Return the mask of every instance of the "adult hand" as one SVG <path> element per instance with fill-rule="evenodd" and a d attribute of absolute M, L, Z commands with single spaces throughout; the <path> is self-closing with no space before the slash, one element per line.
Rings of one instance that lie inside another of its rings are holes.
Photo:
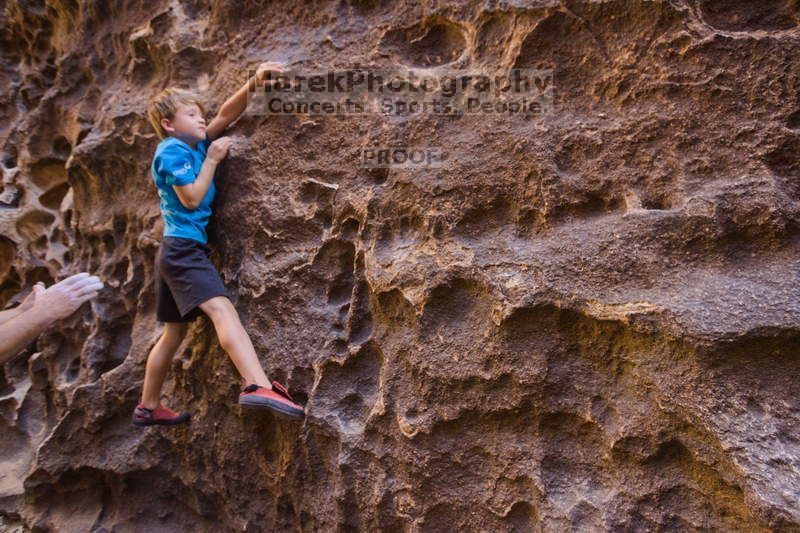
<path fill-rule="evenodd" d="M 22 313 L 32 308 L 36 300 L 45 290 L 45 286 L 43 282 L 37 282 L 31 291 L 20 304 L 16 309 L 18 313 Z"/>
<path fill-rule="evenodd" d="M 41 313 L 52 320 L 58 320 L 67 317 L 77 310 L 84 302 L 97 296 L 99 290 L 104 286 L 97 276 L 92 276 L 85 272 L 68 277 L 46 289 L 34 287 L 35 297 L 31 310 L 32 311 Z"/>
<path fill-rule="evenodd" d="M 86 301 L 95 297 L 103 285 L 97 277 L 84 272 L 72 276 L 47 288 L 39 282 L 16 310 L 16 316 L 0 323 L 0 365 L 21 351 L 27 344 L 31 342 L 53 321 L 65 318 L 74 312 Z"/>
<path fill-rule="evenodd" d="M 224 136 L 213 141 L 208 148 L 207 158 L 217 163 L 218 163 L 225 158 L 232 143 L 232 139 L 228 136 Z"/>

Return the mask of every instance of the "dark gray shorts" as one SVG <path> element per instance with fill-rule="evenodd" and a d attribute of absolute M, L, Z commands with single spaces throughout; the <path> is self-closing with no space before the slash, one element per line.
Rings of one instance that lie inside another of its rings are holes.
<path fill-rule="evenodd" d="M 208 247 L 195 240 L 176 237 L 164 237 L 155 261 L 156 279 L 156 292 L 157 320 L 163 322 L 186 322 L 196 319 L 202 312 L 198 306 L 213 297 L 220 296 L 231 298 L 219 274 L 209 258 L 210 251 Z"/>

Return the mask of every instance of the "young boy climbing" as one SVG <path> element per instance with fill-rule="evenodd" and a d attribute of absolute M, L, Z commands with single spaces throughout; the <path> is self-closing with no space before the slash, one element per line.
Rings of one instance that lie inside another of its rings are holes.
<path fill-rule="evenodd" d="M 283 72 L 280 63 L 267 62 L 260 65 L 255 74 L 223 104 L 215 118 L 206 126 L 202 102 L 190 92 L 172 88 L 163 91 L 151 100 L 148 110 L 149 120 L 162 140 L 156 148 L 151 170 L 160 198 L 160 206 L 164 222 L 164 235 L 156 260 L 156 292 L 157 320 L 164 323 L 164 332 L 148 355 L 141 401 L 134 410 L 133 423 L 138 426 L 182 424 L 189 421 L 190 413 L 176 413 L 160 404 L 160 391 L 173 357 L 187 332 L 187 324 L 204 312 L 212 321 L 222 348 L 227 352 L 246 384 L 238 399 L 240 405 L 266 408 L 283 415 L 296 418 L 304 417 L 303 407 L 293 402 L 285 387 L 275 381 L 270 382 L 262 368 L 251 341 L 242 324 L 219 274 L 209 259 L 206 229 L 215 195 L 214 174 L 219 163 L 226 157 L 232 141 L 220 134 L 245 111 L 248 92 L 265 81 L 270 72 Z"/>

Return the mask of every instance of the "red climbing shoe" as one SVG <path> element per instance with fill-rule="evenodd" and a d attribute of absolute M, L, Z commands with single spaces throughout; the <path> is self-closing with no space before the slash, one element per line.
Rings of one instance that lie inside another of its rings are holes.
<path fill-rule="evenodd" d="M 295 403 L 289 394 L 286 388 L 276 381 L 272 381 L 272 389 L 270 389 L 253 384 L 246 386 L 239 397 L 239 404 L 245 406 L 267 408 L 279 414 L 293 418 L 303 418 L 305 414 L 303 407 Z"/>
<path fill-rule="evenodd" d="M 136 406 L 132 419 L 132 423 L 137 426 L 163 425 L 170 426 L 186 423 L 190 420 L 190 413 L 184 412 L 179 414 L 167 408 L 160 405 L 156 408 L 151 410 L 140 404 Z"/>

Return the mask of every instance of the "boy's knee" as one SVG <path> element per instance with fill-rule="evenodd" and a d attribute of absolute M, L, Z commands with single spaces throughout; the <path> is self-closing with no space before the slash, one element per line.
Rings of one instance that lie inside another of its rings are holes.
<path fill-rule="evenodd" d="M 165 323 L 164 332 L 163 330 L 162 336 L 166 342 L 173 344 L 180 344 L 186 336 L 188 329 L 188 323 Z"/>
<path fill-rule="evenodd" d="M 225 318 L 235 312 L 229 300 L 223 296 L 219 296 L 210 299 L 200 305 L 201 310 L 213 320 L 220 318 Z"/>

